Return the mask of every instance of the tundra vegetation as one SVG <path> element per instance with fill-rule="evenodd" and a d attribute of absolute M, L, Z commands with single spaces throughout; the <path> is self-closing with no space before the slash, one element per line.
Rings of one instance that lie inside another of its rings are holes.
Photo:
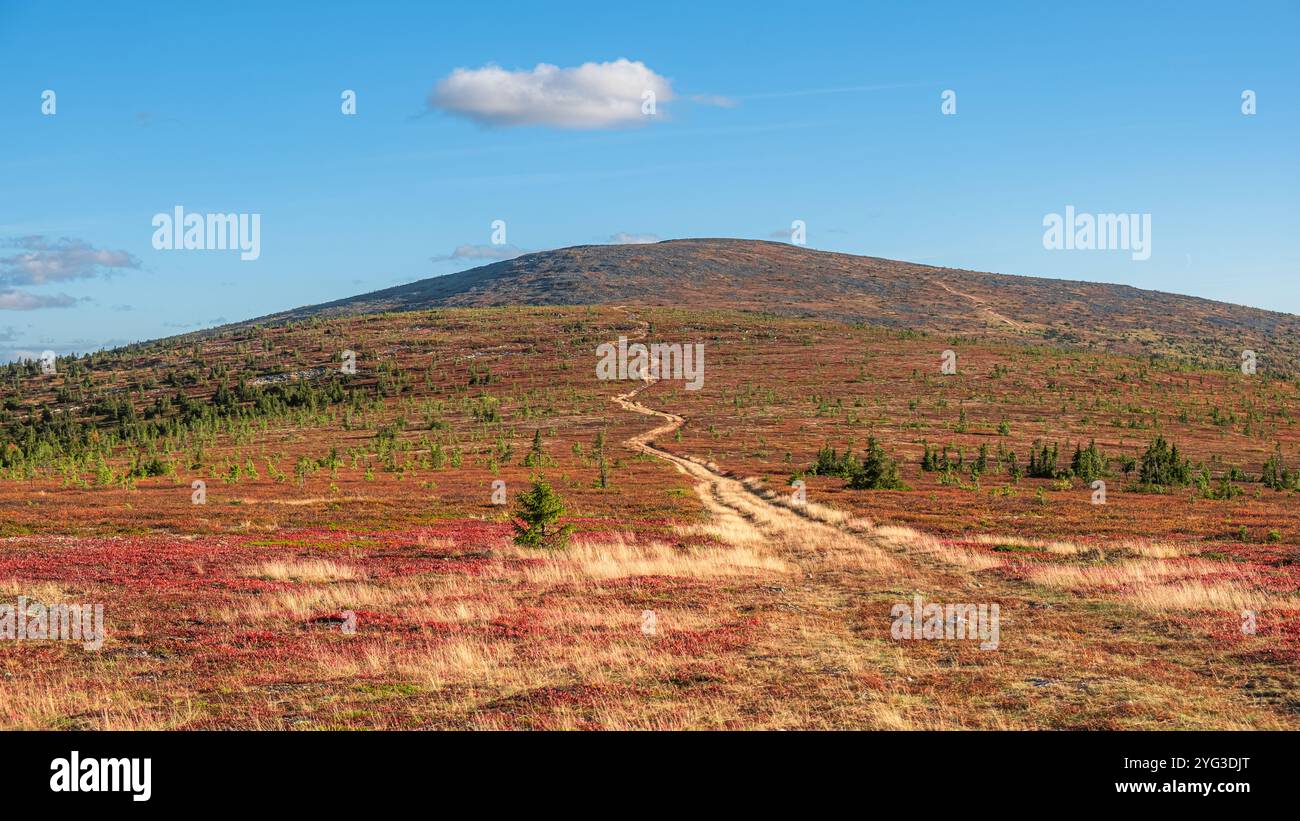
<path fill-rule="evenodd" d="M 1012 332 L 962 336 L 734 311 L 596 307 L 454 308 L 240 326 L 58 360 L 51 376 L 32 363 L 0 366 L 0 585 L 6 601 L 102 602 L 109 635 L 99 652 L 51 641 L 0 642 L 0 726 L 65 728 L 520 727 L 1297 728 L 1300 625 L 1300 384 L 1285 374 L 1242 375 L 1230 350 L 1221 361 L 1112 353 Z M 707 346 L 707 372 L 698 391 L 665 379 L 634 397 L 655 419 L 612 401 L 640 383 L 594 378 L 598 345 L 638 334 Z M 937 601 L 998 603 L 1004 623 L 996 652 L 953 642 L 891 640 L 890 608 L 918 593 Z M 788 498 L 791 478 L 805 481 L 807 503 L 796 510 Z M 939 352 L 958 351 L 958 373 L 940 374 Z M 1106 504 L 1093 504 L 1090 483 L 1107 482 Z M 356 352 L 356 374 L 340 370 L 340 352 Z M 493 503 L 494 481 L 504 482 L 508 504 Z M 207 483 L 203 504 L 195 504 L 192 482 Z"/>

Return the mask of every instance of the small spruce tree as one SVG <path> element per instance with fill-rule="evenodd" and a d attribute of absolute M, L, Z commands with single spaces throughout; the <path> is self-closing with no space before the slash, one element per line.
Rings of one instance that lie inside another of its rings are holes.
<path fill-rule="evenodd" d="M 870 437 L 866 452 L 861 462 L 854 465 L 847 486 L 852 489 L 904 490 L 908 488 L 901 480 L 897 463 L 888 456 L 874 437 Z"/>
<path fill-rule="evenodd" d="M 527 467 L 545 467 L 547 460 L 543 448 L 543 444 L 540 427 L 535 433 L 529 453 L 524 456 L 523 465 Z"/>
<path fill-rule="evenodd" d="M 572 526 L 559 524 L 559 519 L 565 512 L 563 501 L 545 481 L 537 478 L 529 490 L 520 495 L 518 508 L 515 513 L 515 543 L 525 547 L 557 550 L 566 548 L 573 530 Z"/>

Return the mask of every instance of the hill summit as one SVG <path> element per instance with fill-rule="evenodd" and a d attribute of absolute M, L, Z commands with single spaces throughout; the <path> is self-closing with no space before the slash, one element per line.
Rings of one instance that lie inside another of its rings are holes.
<path fill-rule="evenodd" d="M 538 252 L 472 269 L 269 316 L 258 322 L 279 322 L 313 317 L 451 307 L 629 304 L 739 310 L 825 317 L 843 321 L 952 334 L 993 334 L 1121 352 L 1161 354 L 1230 363 L 1250 348 L 1274 371 L 1292 371 L 1300 350 L 1300 318 L 1292 315 L 1128 286 L 970 271 L 810 249 L 785 243 L 735 239 L 682 239 L 649 244 L 578 246 Z"/>

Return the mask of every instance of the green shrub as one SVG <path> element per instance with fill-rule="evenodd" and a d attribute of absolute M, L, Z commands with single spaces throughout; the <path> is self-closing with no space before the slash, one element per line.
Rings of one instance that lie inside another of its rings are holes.
<path fill-rule="evenodd" d="M 835 476 L 846 479 L 850 489 L 892 489 L 899 490 L 910 489 L 901 481 L 897 462 L 887 455 L 874 437 L 870 437 L 865 454 L 861 460 L 854 456 L 848 448 L 842 455 L 828 445 L 819 450 L 817 460 L 806 472 L 810 475 Z"/>
<path fill-rule="evenodd" d="M 854 469 L 849 478 L 848 488 L 853 489 L 872 489 L 904 490 L 908 488 L 901 480 L 897 463 L 887 455 L 874 437 L 870 437 L 866 453 L 862 460 Z"/>
<path fill-rule="evenodd" d="M 514 542 L 525 547 L 558 550 L 567 547 L 573 530 L 572 526 L 559 524 L 559 519 L 566 511 L 563 501 L 546 482 L 539 479 L 534 481 L 531 489 L 520 495 L 514 523 L 515 533 Z"/>
<path fill-rule="evenodd" d="M 1190 460 L 1181 457 L 1177 446 L 1168 444 L 1163 437 L 1157 436 L 1144 453 L 1139 464 L 1139 482 L 1144 485 L 1159 487 L 1183 487 L 1191 484 L 1193 476 Z"/>
<path fill-rule="evenodd" d="M 1058 446 L 1055 442 L 1050 445 L 1036 441 L 1031 449 L 1029 464 L 1025 473 L 1032 478 L 1058 479 L 1063 475 L 1057 468 L 1058 457 Z"/>
<path fill-rule="evenodd" d="M 1083 448 L 1077 445 L 1072 458 L 1071 469 L 1074 475 L 1083 481 L 1089 483 L 1104 476 L 1107 468 L 1107 461 L 1105 457 L 1097 447 L 1095 441 L 1090 441 L 1089 447 Z"/>

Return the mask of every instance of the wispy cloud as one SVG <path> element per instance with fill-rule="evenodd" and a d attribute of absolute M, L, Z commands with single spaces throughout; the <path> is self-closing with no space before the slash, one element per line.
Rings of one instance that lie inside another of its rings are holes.
<path fill-rule="evenodd" d="M 451 254 L 431 257 L 434 262 L 461 261 L 505 260 L 514 258 L 528 252 L 525 250 L 512 245 L 484 245 L 464 244 L 456 247 Z"/>
<path fill-rule="evenodd" d="M 131 344 L 139 340 L 122 338 L 100 339 L 88 339 L 82 338 L 60 341 L 53 339 L 27 339 L 22 346 L 13 346 L 7 347 L 2 343 L 13 342 L 17 337 L 0 333 L 0 362 L 38 361 L 45 350 L 53 350 L 56 354 L 63 355 L 115 348 Z"/>
<path fill-rule="evenodd" d="M 35 285 L 109 275 L 124 269 L 139 269 L 140 261 L 129 252 L 95 248 L 85 241 L 64 237 L 53 241 L 42 235 L 31 235 L 10 240 L 4 247 L 18 249 L 19 253 L 0 258 L 0 285 Z"/>
<path fill-rule="evenodd" d="M 911 82 L 906 83 L 843 86 L 813 89 L 806 89 L 738 95 L 731 95 L 725 98 L 734 102 L 749 100 L 787 98 L 889 90 L 930 86 L 934 83 Z"/>
<path fill-rule="evenodd" d="M 734 108 L 737 104 L 737 100 L 731 97 L 721 95 L 707 94 L 695 94 L 688 98 L 695 103 L 726 108 Z"/>
<path fill-rule="evenodd" d="M 51 295 L 39 295 L 15 289 L 0 290 L 0 310 L 34 310 L 46 308 L 68 308 L 76 304 L 78 300 L 65 294 Z"/>
<path fill-rule="evenodd" d="M 428 97 L 428 107 L 468 118 L 485 126 L 544 126 L 568 129 L 603 129 L 645 124 L 651 119 L 642 112 L 647 92 L 652 92 L 656 107 L 675 99 L 671 82 L 639 61 L 619 60 L 601 63 L 589 62 L 569 69 L 543 63 L 530 70 L 510 71 L 495 65 L 474 69 L 459 68 L 438 83 Z"/>
<path fill-rule="evenodd" d="M 646 233 L 635 233 L 619 232 L 610 236 L 608 242 L 615 244 L 648 244 L 660 242 L 661 238 L 654 234 Z"/>

